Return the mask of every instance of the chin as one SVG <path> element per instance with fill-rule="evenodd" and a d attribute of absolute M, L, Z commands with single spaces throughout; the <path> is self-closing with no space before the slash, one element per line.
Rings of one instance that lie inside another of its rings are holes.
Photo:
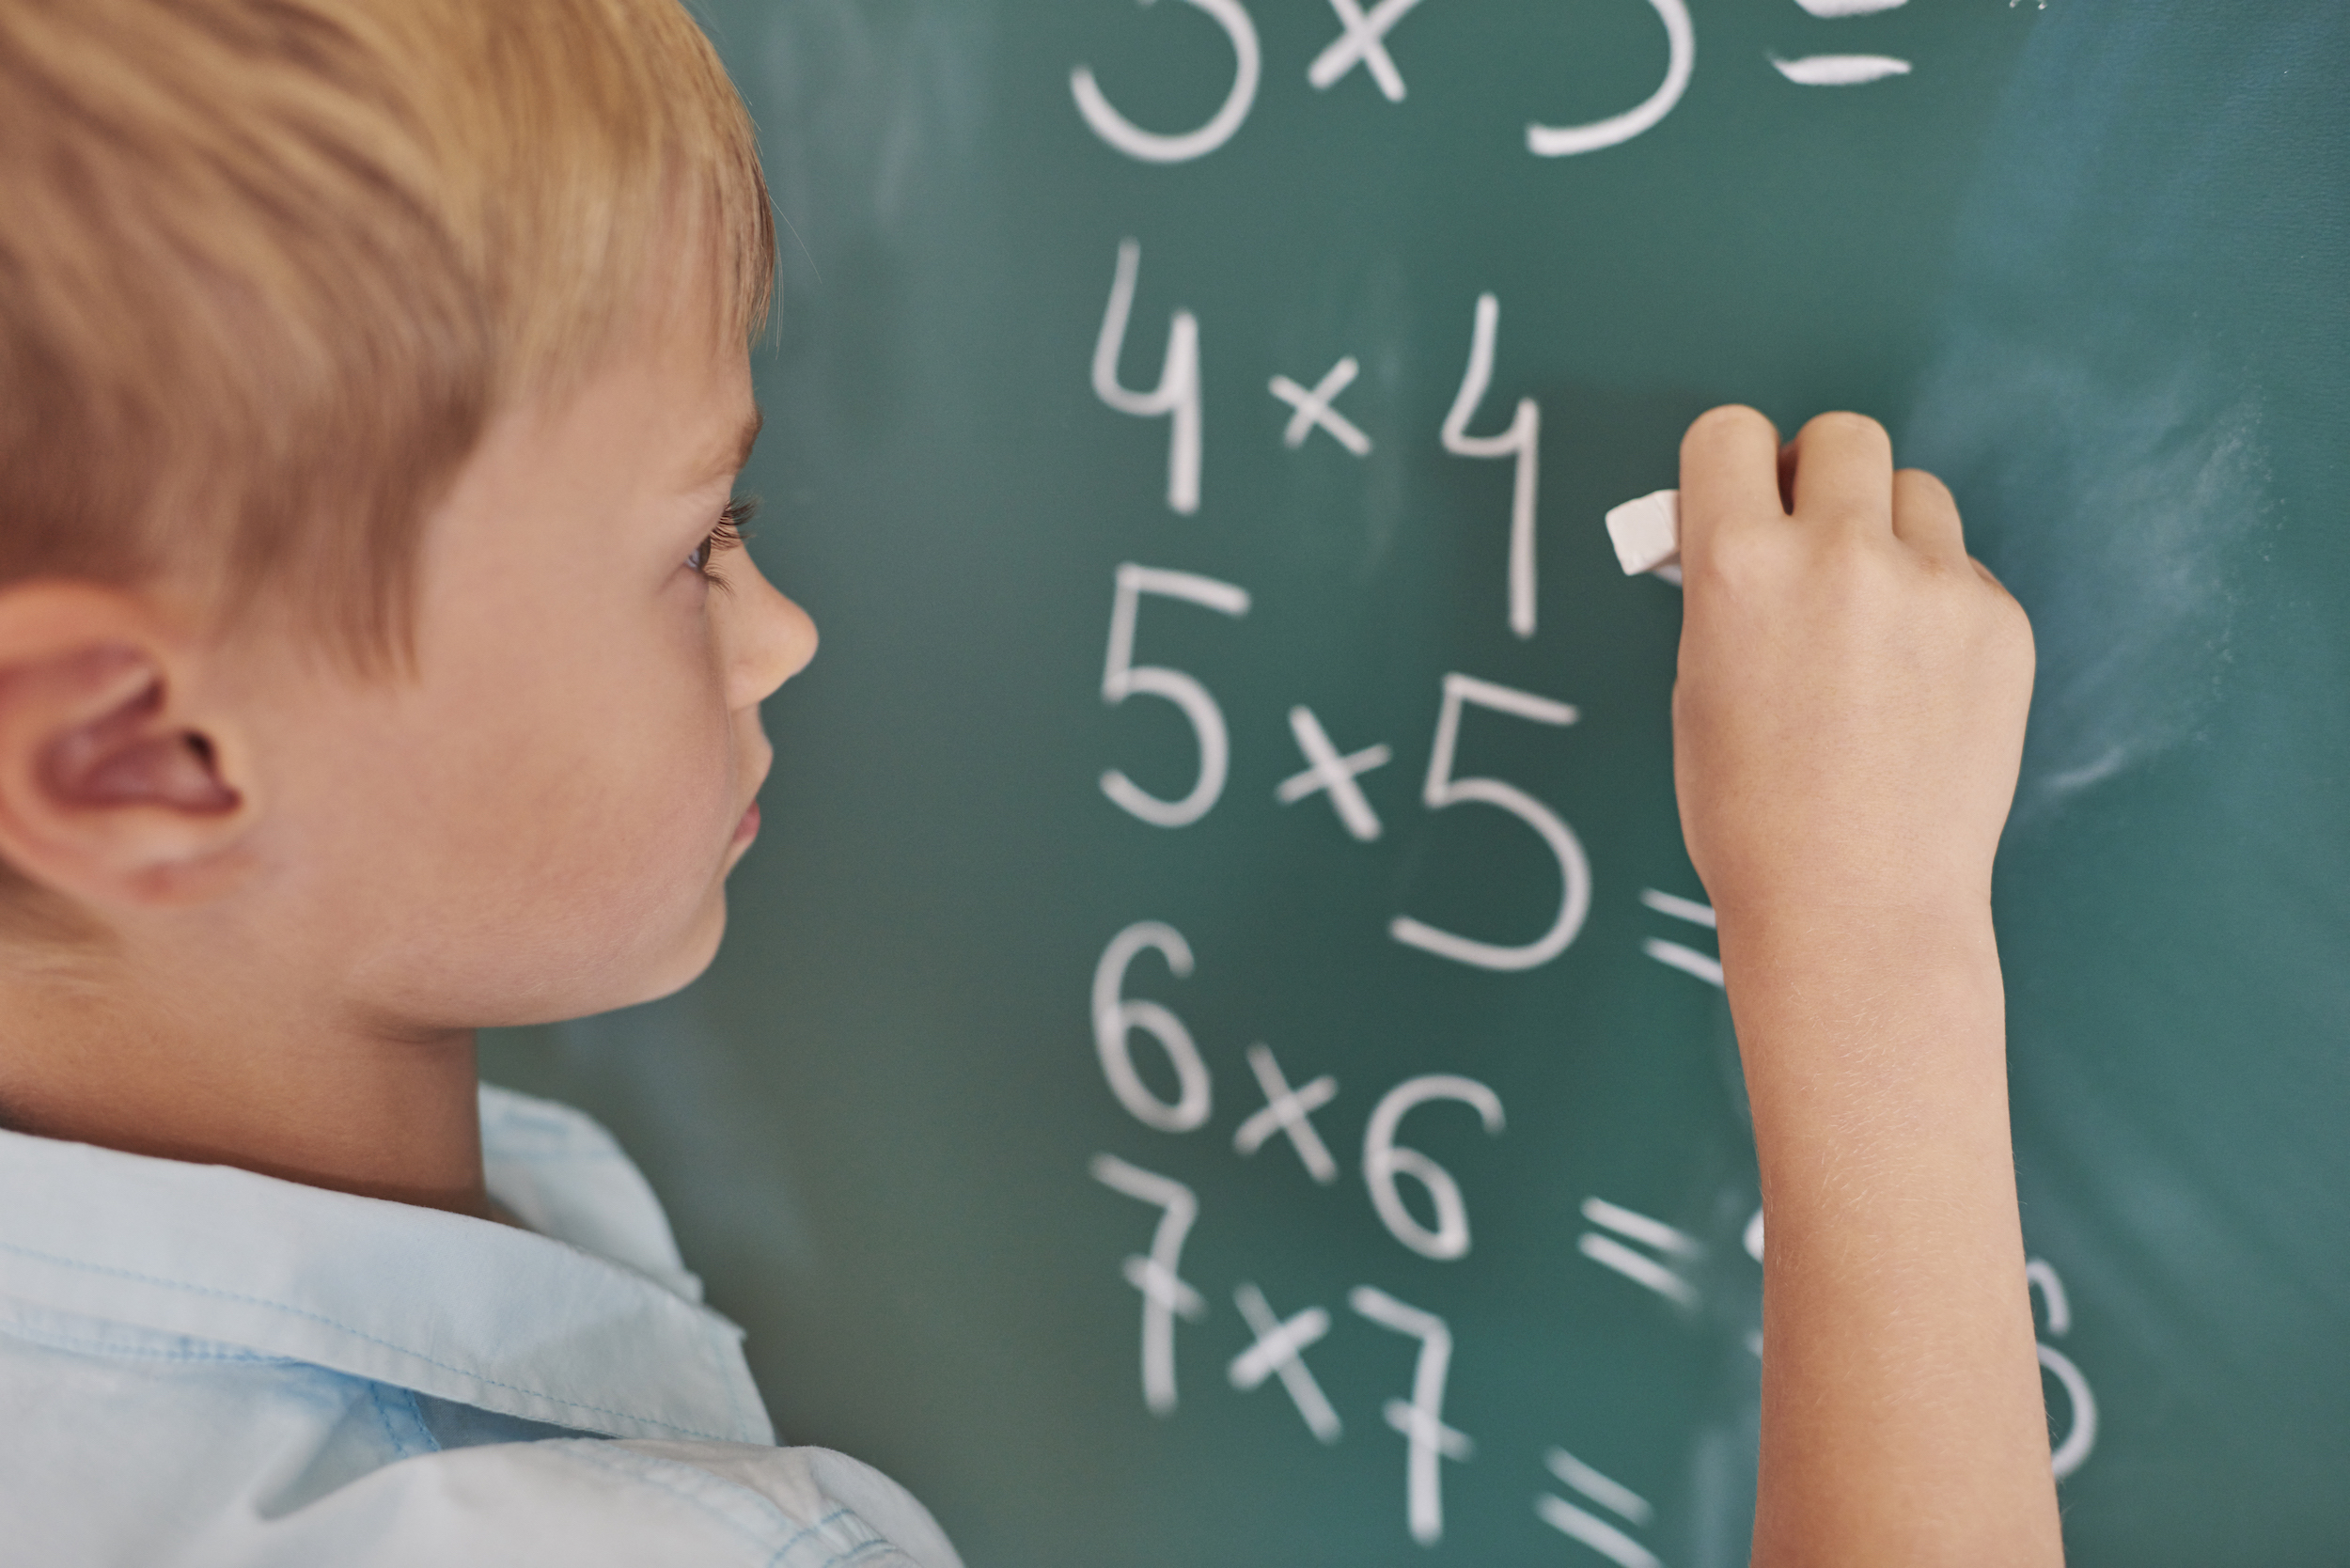
<path fill-rule="evenodd" d="M 493 1000 L 457 1001 L 449 1027 L 524 1027 L 585 1017 L 658 1000 L 682 990 L 706 971 L 720 947 L 728 917 L 722 883 L 711 888 L 698 906 L 654 928 L 605 933 L 606 940 L 587 950 L 573 949 L 541 970 L 534 982 L 516 988 L 513 976 L 480 977 L 502 993 Z M 392 1010 L 400 1012 L 442 1013 L 450 1011 L 451 999 L 443 994 L 429 1007 Z"/>
<path fill-rule="evenodd" d="M 626 1000 L 608 1003 L 601 1011 L 657 1000 L 678 993 L 701 976 L 714 960 L 726 931 L 728 913 L 722 886 L 691 926 L 672 942 L 660 960 L 648 970 L 643 985 Z"/>

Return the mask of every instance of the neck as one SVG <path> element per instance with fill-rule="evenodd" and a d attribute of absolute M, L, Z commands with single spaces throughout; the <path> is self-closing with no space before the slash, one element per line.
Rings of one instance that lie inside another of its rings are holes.
<path fill-rule="evenodd" d="M 470 1029 L 396 1035 L 319 1009 L 256 1004 L 227 988 L 155 997 L 123 983 L 121 976 L 8 973 L 0 977 L 0 1119 L 10 1130 L 170 1159 L 225 1165 L 324 1188 L 489 1217 L 479 1141 L 474 1035 Z"/>

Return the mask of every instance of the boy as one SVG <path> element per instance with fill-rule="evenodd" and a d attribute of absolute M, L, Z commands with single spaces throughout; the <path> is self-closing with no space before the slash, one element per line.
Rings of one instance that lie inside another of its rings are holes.
<path fill-rule="evenodd" d="M 728 489 L 757 427 L 744 348 L 768 301 L 774 243 L 749 126 L 708 46 L 671 0 L 0 0 L 0 1502 L 12 1551 L 38 1563 L 956 1563 L 935 1524 L 890 1482 L 838 1454 L 776 1448 L 729 1325 L 703 1309 L 643 1179 L 575 1112 L 476 1088 L 473 1029 L 601 1011 L 674 991 L 713 956 L 770 756 L 757 705 L 813 653 L 813 627 L 736 549 Z M 1813 422 L 1787 450 L 1749 410 L 1701 419 L 1684 451 L 1687 604 L 1675 748 L 1690 848 L 1714 901 L 1754 1101 L 1770 1223 L 1761 1562 L 2054 1561 L 2057 1540 L 2007 1144 L 1988 869 L 2016 772 L 2031 651 L 2020 612 L 1966 557 L 1947 494 L 1892 467 L 1881 430 L 1847 416 Z"/>
<path fill-rule="evenodd" d="M 7 0 L 0 17 L 0 748 L 6 748 L 0 1096 L 0 1541 L 23 1563 L 955 1563 L 928 1515 L 885 1480 L 835 1454 L 777 1450 L 730 1325 L 704 1309 L 644 1184 L 584 1118 L 475 1089 L 471 1027 L 623 1004 L 673 990 L 707 964 L 724 923 L 723 876 L 750 842 L 769 756 L 756 707 L 814 651 L 810 623 L 733 550 L 728 489 L 756 426 L 744 344 L 766 304 L 773 247 L 749 127 L 705 41 L 667 1 Z"/>

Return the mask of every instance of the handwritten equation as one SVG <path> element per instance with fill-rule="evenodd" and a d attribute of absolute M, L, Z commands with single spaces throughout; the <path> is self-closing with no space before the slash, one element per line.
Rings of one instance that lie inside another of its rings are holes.
<path fill-rule="evenodd" d="M 1083 121 L 1103 142 L 1129 157 L 1152 164 L 1178 164 L 1204 157 L 1230 142 L 1247 121 L 1262 82 L 1264 63 L 1259 36 L 1246 0 L 1184 0 L 1220 28 L 1233 56 L 1232 77 L 1221 101 L 1208 118 L 1188 130 L 1159 132 L 1142 128 L 1117 108 L 1089 65 L 1077 64 L 1071 71 L 1070 89 Z M 1590 153 L 1629 141 L 1661 123 L 1680 102 L 1695 72 L 1697 35 L 1685 0 L 1646 0 L 1664 28 L 1668 55 L 1662 77 L 1646 96 L 1622 112 L 1573 124 L 1527 123 L 1525 149 L 1533 156 L 1553 158 Z M 1356 0 L 1328 0 L 1340 32 L 1307 65 L 1305 79 L 1316 92 L 1328 92 L 1359 70 L 1388 102 L 1402 102 L 1409 88 L 1388 41 L 1400 24 L 1424 0 L 1378 0 L 1367 12 Z M 1854 86 L 1908 75 L 1914 65 L 1906 58 L 1880 54 L 1808 54 L 1790 57 L 1772 53 L 1764 57 L 1781 78 L 1798 86 Z M 1819 20 L 1856 18 L 1898 8 L 1908 0 L 1794 0 L 1803 11 Z"/>
<path fill-rule="evenodd" d="M 1173 979 L 1190 980 L 1197 965 L 1188 941 L 1170 925 L 1144 920 L 1115 934 L 1095 966 L 1091 1000 L 1096 1050 L 1105 1084 L 1133 1118 L 1158 1132 L 1188 1134 L 1208 1124 L 1215 1099 L 1213 1076 L 1189 1028 L 1167 1004 L 1128 994 L 1132 967 L 1144 953 L 1156 955 Z M 1458 1179 L 1431 1154 L 1402 1140 L 1405 1120 L 1423 1107 L 1457 1106 L 1489 1138 L 1506 1133 L 1506 1108 L 1491 1087 L 1464 1075 L 1437 1073 L 1409 1076 L 1381 1093 L 1363 1124 L 1356 1167 L 1371 1211 L 1394 1241 L 1419 1257 L 1445 1262 L 1468 1256 L 1473 1237 L 1468 1200 Z M 1404 1526 L 1414 1541 L 1432 1546 L 1444 1539 L 1444 1466 L 1476 1459 L 1477 1442 L 1447 1411 L 1447 1385 L 1457 1344 L 1447 1319 L 1371 1283 L 1355 1284 L 1343 1297 L 1351 1319 L 1414 1342 L 1409 1384 L 1381 1406 L 1382 1420 L 1404 1445 Z M 1092 1155 L 1089 1173 L 1104 1186 L 1157 1211 L 1147 1249 L 1125 1257 L 1120 1273 L 1140 1298 L 1140 1385 L 1145 1407 L 1161 1418 L 1178 1412 L 1178 1325 L 1200 1325 L 1214 1315 L 1209 1292 L 1184 1274 L 1184 1249 L 1202 1215 L 1196 1191 L 1184 1182 L 1105 1152 Z M 1231 1389 L 1248 1395 L 1277 1382 L 1312 1438 L 1326 1446 L 1341 1442 L 1347 1427 L 1308 1358 L 1342 1320 L 1324 1303 L 1275 1305 L 1255 1281 L 1236 1279 L 1228 1293 L 1248 1337 L 1224 1369 Z M 1700 1309 L 1706 1243 L 1684 1229 L 1593 1193 L 1580 1202 L 1576 1253 L 1687 1317 Z M 1319 1117 L 1340 1097 L 1340 1082 L 1326 1072 L 1295 1082 L 1269 1044 L 1256 1042 L 1245 1054 L 1261 1102 L 1239 1121 L 1230 1142 L 1235 1157 L 1252 1160 L 1278 1141 L 1316 1184 L 1336 1184 L 1342 1168 Z M 1580 1501 L 1548 1492 L 1533 1499 L 1536 1515 L 1566 1535 L 1626 1568 L 1661 1561 L 1633 1532 L 1651 1524 L 1655 1511 L 1636 1491 L 1555 1447 L 1542 1461 Z M 2052 1468 L 2060 1481 L 2080 1468 L 2096 1444 L 2097 1405 L 2087 1378 L 2064 1352 L 2044 1340 L 2037 1353 L 2068 1406 L 2064 1435 L 2053 1443 Z M 2047 1341 L 2062 1340 L 2073 1325 L 2069 1295 L 2054 1266 L 2033 1258 L 2026 1270 Z M 1173 1098 L 1152 1091 L 1134 1060 L 1137 1036 L 1152 1042 L 1174 1074 Z M 1765 1247 L 1764 1213 L 1757 1207 L 1740 1233 L 1741 1249 L 1759 1270 Z M 1759 1328 L 1744 1341 L 1758 1359 L 1765 1351 Z M 1405 1200 L 1406 1184 L 1418 1194 L 1419 1214 Z"/>
<path fill-rule="evenodd" d="M 1212 1074 L 1187 1025 L 1165 1003 L 1128 995 L 1131 969 L 1145 953 L 1155 955 L 1174 979 L 1190 979 L 1197 965 L 1188 941 L 1167 924 L 1144 920 L 1115 934 L 1096 964 L 1090 1000 L 1098 1060 L 1112 1093 L 1136 1120 L 1159 1132 L 1189 1133 L 1207 1124 L 1215 1100 Z M 1450 1073 L 1408 1076 L 1380 1094 L 1363 1125 L 1358 1168 L 1371 1208 L 1394 1241 L 1420 1257 L 1441 1262 L 1465 1258 L 1473 1245 L 1468 1202 L 1458 1180 L 1430 1154 L 1402 1141 L 1405 1120 L 1425 1107 L 1458 1106 L 1487 1137 L 1504 1134 L 1507 1115 L 1496 1092 L 1476 1079 Z M 1343 1307 L 1353 1320 L 1413 1341 L 1408 1387 L 1382 1406 L 1383 1423 L 1403 1440 L 1405 1527 L 1415 1542 L 1434 1545 L 1444 1535 L 1443 1466 L 1475 1457 L 1475 1440 L 1447 1419 L 1445 1397 L 1456 1341 L 1444 1317 L 1365 1282 L 1347 1291 Z M 1191 1185 L 1111 1153 L 1096 1152 L 1089 1167 L 1095 1182 L 1157 1211 L 1147 1250 L 1124 1258 L 1120 1272 L 1140 1297 L 1140 1381 L 1145 1406 L 1157 1416 L 1178 1410 L 1178 1325 L 1200 1325 L 1212 1315 L 1209 1294 L 1184 1274 L 1183 1253 L 1202 1213 Z M 1278 1310 L 1256 1282 L 1241 1279 L 1229 1293 L 1249 1339 L 1225 1368 L 1230 1387 L 1245 1395 L 1277 1382 L 1312 1437 L 1326 1445 L 1341 1441 L 1345 1423 L 1312 1370 L 1308 1355 L 1336 1329 L 1332 1309 L 1318 1302 Z M 1316 1119 L 1340 1097 L 1340 1083 L 1326 1072 L 1296 1083 L 1269 1045 L 1257 1042 L 1245 1054 L 1262 1103 L 1240 1121 L 1231 1141 L 1235 1156 L 1251 1160 L 1279 1140 L 1313 1182 L 1327 1186 L 1340 1179 L 1340 1165 Z M 1541 1516 L 1623 1563 L 1657 1561 L 1621 1529 L 1554 1496 L 1535 1504 Z M 1173 1097 L 1152 1091 L 1134 1060 L 1137 1037 L 1152 1042 L 1173 1072 Z M 1619 1501 L 1635 1494 L 1570 1460 L 1584 1493 Z M 1405 1200 L 1406 1184 L 1418 1196 L 1420 1215 Z"/>
<path fill-rule="evenodd" d="M 1395 1382 L 1377 1408 L 1372 1436 L 1402 1449 L 1402 1529 L 1423 1546 L 1445 1539 L 1445 1478 L 1453 1466 L 1496 1462 L 1477 1441 L 1478 1420 L 1447 1407 L 1455 1358 L 1477 1354 L 1442 1314 L 1369 1279 L 1318 1300 L 1277 1300 L 1248 1277 L 1210 1282 L 1186 1274 L 1185 1250 L 1208 1216 L 1193 1185 L 1145 1161 L 1103 1150 L 1089 1158 L 1093 1182 L 1152 1213 L 1147 1243 L 1116 1264 L 1139 1302 L 1139 1391 L 1152 1416 L 1177 1417 L 1179 1353 L 1210 1335 L 1232 1396 L 1292 1411 L 1315 1444 L 1361 1440 L 1314 1367 L 1336 1336 L 1371 1335 L 1400 1352 Z M 1492 1086 L 1456 1072 L 1418 1072 L 1362 1094 L 1305 1052 L 1256 1039 L 1245 1046 L 1244 1110 L 1230 1119 L 1230 1155 L 1260 1172 L 1289 1163 L 1324 1189 L 1353 1176 L 1385 1236 L 1415 1258 L 1449 1264 L 1472 1253 L 1476 1196 L 1424 1144 L 1508 1137 L 1508 1110 Z M 1260 364 L 1284 449 L 1335 451 L 1358 462 L 1390 444 L 1425 442 L 1431 456 L 1509 465 L 1509 511 L 1488 523 L 1506 543 L 1495 608 L 1512 638 L 1539 635 L 1543 410 L 1539 399 L 1492 396 L 1505 354 L 1500 300 L 1489 291 L 1463 301 L 1460 381 L 1434 430 L 1384 430 L 1347 404 L 1372 343 L 1323 367 Z M 1399 907 L 1384 912 L 1386 940 L 1476 971 L 1523 973 L 1555 962 L 1582 934 L 1594 901 L 1591 868 L 1578 834 L 1556 807 L 1518 780 L 1460 771 L 1464 727 L 1528 726 L 1570 746 L 1582 713 L 1567 694 L 1528 690 L 1457 669 L 1432 669 L 1420 811 L 1478 806 L 1512 818 L 1559 891 L 1539 927 L 1457 931 Z M 1151 629 L 1170 614 L 1245 621 L 1258 604 L 1248 586 L 1170 563 L 1113 562 L 1100 700 L 1112 709 L 1141 698 L 1168 704 L 1189 732 L 1190 776 L 1183 789 L 1158 793 L 1105 758 L 1098 790 L 1120 813 L 1154 830 L 1183 832 L 1218 809 L 1232 776 L 1234 739 L 1221 702 L 1198 674 L 1145 658 Z M 1140 917 L 1110 935 L 1092 967 L 1089 1013 L 1101 1079 L 1123 1112 L 1152 1133 L 1189 1137 L 1215 1122 L 1220 1085 L 1168 991 L 1202 978 L 1191 940 L 1169 922 Z M 1163 337 L 1135 321 L 1143 246 L 1127 237 L 1118 242 L 1089 368 L 1093 396 L 1117 416 L 1167 421 L 1164 505 L 1179 518 L 1199 511 L 1205 452 L 1200 315 L 1186 307 L 1168 312 Z M 1623 1202 L 1624 1193 L 1585 1193 L 1558 1242 L 1563 1254 L 1682 1321 L 1695 1321 L 1735 1270 L 1738 1300 L 1759 1301 L 1765 1218 L 1758 1206 L 1736 1231 L 1696 1231 Z M 1410 737 L 1336 731 L 1308 699 L 1284 709 L 1292 760 L 1262 808 L 1311 814 L 1362 846 L 1391 832 L 1393 774 Z M 1220 27 L 1233 51 L 1233 75 L 1221 103 L 1190 130 L 1149 131 L 1127 118 L 1086 65 L 1069 77 L 1078 114 L 1103 142 L 1145 164 L 1177 164 L 1207 155 L 1240 133 L 1259 97 L 1265 63 L 1246 0 L 1183 0 Z M 1560 1445 L 1517 1456 L 1540 1481 L 1530 1511 L 1581 1551 L 1628 1568 L 1656 1568 L 1657 1508 L 1639 1491 Z M 1684 0 L 1649 0 L 1670 46 L 1665 76 L 1646 98 L 1613 117 L 1576 124 L 1528 123 L 1525 143 L 1539 157 L 1587 153 L 1637 137 L 1668 116 L 1691 80 L 1697 40 Z M 1306 67 L 1308 86 L 1325 93 L 1358 73 L 1390 102 L 1409 90 L 1394 36 L 1425 0 L 1328 0 L 1340 31 Z M 2034 1258 L 2029 1275 L 2042 1326 L 2041 1361 L 2067 1413 L 2051 1456 L 2059 1479 L 2077 1471 L 2096 1445 L 2097 1407 L 2088 1378 L 2060 1344 L 2072 1329 L 2072 1305 L 2055 1267 Z M 1719 991 L 1724 981 L 1713 908 L 1685 891 L 1641 887 L 1638 954 L 1689 983 Z M 1853 86 L 1908 74 L 1911 62 L 1884 55 L 1769 55 L 1768 66 L 1799 86 Z M 1838 21 L 1898 8 L 1904 0 L 1796 0 L 1812 18 Z M 1156 338 L 1156 375 L 1130 383 L 1128 359 L 1148 364 Z M 1761 1327 L 1746 1318 L 1744 1350 L 1764 1355 Z"/>

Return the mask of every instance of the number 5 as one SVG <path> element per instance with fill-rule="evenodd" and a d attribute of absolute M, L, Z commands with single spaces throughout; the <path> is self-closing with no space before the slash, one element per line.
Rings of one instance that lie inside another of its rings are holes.
<path fill-rule="evenodd" d="M 1261 74 L 1261 48 L 1253 24 L 1241 0 L 1187 0 L 1221 26 L 1235 54 L 1234 77 L 1224 102 L 1208 121 L 1189 133 L 1170 134 L 1148 132 L 1133 124 L 1107 101 L 1089 68 L 1080 64 L 1071 71 L 1072 91 L 1083 118 L 1095 133 L 1113 148 L 1141 162 L 1173 164 L 1198 158 L 1223 145 L 1239 129 L 1251 108 Z"/>
<path fill-rule="evenodd" d="M 1460 803 L 1482 803 L 1501 808 L 1518 818 L 1541 837 L 1558 861 L 1563 883 L 1559 915 L 1549 930 L 1536 941 L 1521 946 L 1491 944 L 1446 932 L 1403 915 L 1394 918 L 1389 931 L 1396 940 L 1470 966 L 1505 971 L 1529 969 L 1556 958 L 1573 940 L 1589 912 L 1590 874 L 1587 858 L 1574 834 L 1550 808 L 1515 787 L 1494 777 L 1451 777 L 1462 709 L 1468 704 L 1549 725 L 1565 726 L 1576 721 L 1579 713 L 1570 705 L 1457 673 L 1448 673 L 1423 796 L 1427 808 L 1436 811 Z"/>
<path fill-rule="evenodd" d="M 1146 792 L 1119 769 L 1105 770 L 1100 780 L 1103 791 L 1112 801 L 1145 823 L 1171 829 L 1198 821 L 1215 804 L 1225 784 L 1229 763 L 1229 738 L 1223 715 L 1213 696 L 1191 675 L 1170 668 L 1132 665 L 1139 598 L 1148 593 L 1186 601 L 1234 618 L 1246 615 L 1251 603 L 1248 593 L 1237 586 L 1196 574 L 1127 563 L 1119 566 L 1103 688 L 1104 702 L 1114 707 L 1136 694 L 1163 698 L 1180 708 L 1193 727 L 1199 753 L 1198 773 L 1191 792 L 1179 801 L 1167 801 Z"/>

